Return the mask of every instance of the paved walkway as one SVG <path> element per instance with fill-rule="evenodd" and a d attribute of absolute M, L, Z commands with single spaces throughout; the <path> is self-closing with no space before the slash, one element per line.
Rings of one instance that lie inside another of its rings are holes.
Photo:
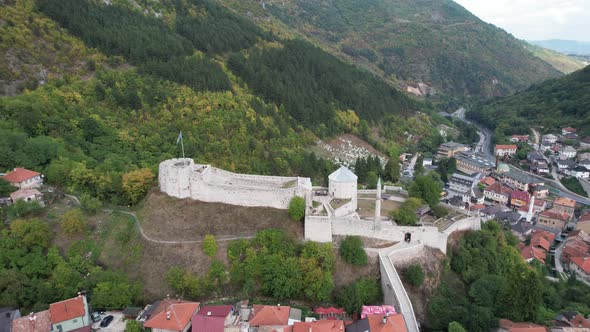
<path fill-rule="evenodd" d="M 164 240 L 154 239 L 146 235 L 140 224 L 140 223 L 135 213 L 126 211 L 118 210 L 106 209 L 102 209 L 101 212 L 114 213 L 120 213 L 128 215 L 132 217 L 136 226 L 140 233 L 143 239 L 149 242 L 157 243 L 162 244 L 193 244 L 202 243 L 204 240 L 181 240 L 177 241 L 171 240 Z M 215 236 L 216 241 L 219 242 L 230 241 L 242 239 L 252 239 L 256 236 L 242 236 L 238 237 L 230 236 Z M 65 196 L 75 201 L 77 205 L 81 205 L 79 199 L 75 196 L 66 194 Z"/>

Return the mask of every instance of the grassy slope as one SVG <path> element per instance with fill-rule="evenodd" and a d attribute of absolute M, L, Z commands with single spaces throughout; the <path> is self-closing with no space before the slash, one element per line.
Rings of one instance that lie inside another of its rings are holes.
<path fill-rule="evenodd" d="M 524 42 L 526 48 L 530 51 L 536 56 L 550 64 L 556 69 L 565 74 L 568 74 L 575 71 L 583 68 L 586 64 L 580 59 L 569 56 L 552 50 Z"/>
<path fill-rule="evenodd" d="M 70 35 L 52 20 L 34 10 L 34 0 L 20 0 L 14 6 L 6 5 L 0 5 L 0 53 L 2 57 L 0 64 L 0 95 L 14 95 L 20 93 L 26 88 L 34 88 L 38 85 L 40 80 L 46 81 L 60 77 L 66 74 L 82 76 L 91 72 L 87 62 L 102 62 L 106 58 L 95 50 L 87 47 L 78 39 Z"/>
<path fill-rule="evenodd" d="M 449 0 L 441 1 L 372 0 L 359 2 L 354 0 L 334 1 L 298 0 L 267 0 L 265 9 L 256 1 L 220 0 L 238 12 L 246 13 L 257 23 L 275 31 L 286 25 L 335 53 L 367 67 L 403 87 L 423 82 L 455 97 L 503 95 L 551 77 L 559 76 L 559 72 L 529 52 L 522 43 L 504 31 L 483 22 L 455 3 Z"/>

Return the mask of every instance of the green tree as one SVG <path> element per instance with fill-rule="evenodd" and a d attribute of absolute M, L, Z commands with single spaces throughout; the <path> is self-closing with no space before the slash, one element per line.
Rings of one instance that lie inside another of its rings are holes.
<path fill-rule="evenodd" d="M 206 279 L 194 274 L 189 271 L 184 270 L 180 267 L 171 267 L 166 273 L 165 277 L 170 287 L 178 293 L 181 297 L 187 296 L 191 298 L 198 298 L 206 294 L 209 288 L 209 286 Z"/>
<path fill-rule="evenodd" d="M 130 285 L 128 283 L 118 282 L 99 282 L 92 291 L 92 299 L 91 303 L 94 308 L 98 308 L 106 310 L 122 309 L 131 304 L 133 299 L 133 292 Z"/>
<path fill-rule="evenodd" d="M 209 268 L 207 275 L 207 283 L 211 288 L 213 290 L 217 292 L 221 292 L 223 290 L 223 286 L 228 282 L 228 276 L 226 266 L 222 262 L 218 260 L 213 260 Z"/>
<path fill-rule="evenodd" d="M 367 278 L 360 278 L 355 282 L 340 289 L 337 295 L 336 300 L 337 304 L 344 308 L 350 314 L 360 312 L 362 305 L 366 305 L 370 304 L 379 303 L 381 299 L 381 289 L 379 283 L 375 280 Z"/>
<path fill-rule="evenodd" d="M 27 246 L 31 247 L 37 245 L 47 249 L 51 241 L 51 233 L 47 223 L 38 219 L 25 220 L 19 219 L 11 223 L 10 227 L 12 235 L 22 241 Z"/>
<path fill-rule="evenodd" d="M 444 217 L 448 215 L 448 210 L 443 206 L 439 204 L 435 205 L 431 208 L 433 214 L 436 218 L 440 218 Z"/>
<path fill-rule="evenodd" d="M 202 249 L 204 253 L 210 257 L 214 257 L 216 254 L 218 250 L 218 245 L 214 236 L 215 235 L 207 234 L 209 235 L 205 235 L 205 236 L 202 243 Z"/>
<path fill-rule="evenodd" d="M 123 174 L 122 179 L 122 189 L 125 196 L 130 204 L 136 204 L 147 192 L 150 188 L 153 182 L 154 176 L 153 172 L 150 169 L 145 168 L 133 171 Z"/>
<path fill-rule="evenodd" d="M 417 264 L 411 264 L 403 273 L 404 279 L 409 283 L 414 286 L 417 287 L 422 285 L 424 281 L 425 275 L 424 277 L 424 272 L 421 266 Z"/>
<path fill-rule="evenodd" d="M 463 326 L 459 323 L 455 321 L 452 322 L 448 324 L 448 332 L 467 332 Z"/>
<path fill-rule="evenodd" d="M 81 206 L 83 210 L 90 214 L 96 214 L 96 213 L 102 206 L 102 202 L 97 198 L 93 197 L 90 195 L 86 193 L 85 193 L 81 195 L 80 200 Z"/>
<path fill-rule="evenodd" d="M 410 186 L 409 191 L 410 196 L 420 198 L 431 206 L 436 205 L 440 200 L 440 194 L 442 190 L 442 186 L 440 182 L 436 178 L 432 176 L 434 173 L 429 174 L 416 177 L 414 181 Z"/>
<path fill-rule="evenodd" d="M 384 168 L 384 180 L 386 181 L 390 181 L 394 183 L 398 182 L 399 181 L 400 175 L 400 171 L 399 156 L 391 156 Z"/>
<path fill-rule="evenodd" d="M 132 319 L 128 319 L 126 322 L 125 328 L 124 332 L 143 332 L 144 330 L 143 326 L 139 321 Z"/>
<path fill-rule="evenodd" d="M 340 254 L 344 261 L 354 265 L 361 266 L 368 264 L 368 258 L 366 253 L 363 247 L 363 243 L 360 237 L 356 236 L 346 236 L 340 245 Z"/>
<path fill-rule="evenodd" d="M 291 200 L 288 207 L 288 213 L 292 220 L 299 221 L 300 221 L 304 218 L 305 214 L 305 202 L 304 198 L 298 196 L 294 196 Z"/>
<path fill-rule="evenodd" d="M 85 217 L 83 213 L 80 209 L 72 209 L 64 213 L 61 217 L 61 227 L 64 232 L 69 236 L 79 234 L 83 234 L 87 229 L 87 222 Z"/>
<path fill-rule="evenodd" d="M 391 217 L 395 220 L 397 224 L 401 225 L 414 226 L 418 221 L 418 217 L 416 213 L 416 210 L 410 209 L 407 207 L 403 207 L 402 205 L 402 207 L 398 209 L 393 211 L 390 213 Z"/>
<path fill-rule="evenodd" d="M 17 190 L 17 188 L 13 187 L 10 183 L 3 178 L 0 178 L 0 197 L 7 197 L 13 192 Z"/>

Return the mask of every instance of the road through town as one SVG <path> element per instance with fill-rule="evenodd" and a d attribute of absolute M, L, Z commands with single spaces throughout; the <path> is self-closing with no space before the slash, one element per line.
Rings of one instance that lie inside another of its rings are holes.
<path fill-rule="evenodd" d="M 479 152 L 492 159 L 496 159 L 495 158 L 492 152 L 491 145 L 492 132 L 488 129 L 480 125 L 465 118 L 466 108 L 461 108 L 452 114 L 455 117 L 465 122 L 477 126 L 480 137 L 480 141 L 478 145 Z M 547 185 L 553 188 L 555 194 L 572 199 L 581 204 L 590 206 L 590 199 L 581 196 L 568 190 L 558 181 L 551 180 L 523 170 L 518 170 L 543 181 Z M 481 142 L 481 137 L 483 137 L 484 142 Z"/>

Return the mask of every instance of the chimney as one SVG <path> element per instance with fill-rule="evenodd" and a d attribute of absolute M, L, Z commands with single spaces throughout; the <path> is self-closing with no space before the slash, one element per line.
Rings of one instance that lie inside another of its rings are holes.
<path fill-rule="evenodd" d="M 212 313 L 209 311 L 207 312 L 207 316 L 211 316 Z"/>
<path fill-rule="evenodd" d="M 382 323 L 385 325 L 387 322 L 387 316 L 384 316 L 382 320 Z"/>
<path fill-rule="evenodd" d="M 171 319 L 171 313 L 172 312 L 168 311 L 166 313 L 166 319 L 169 320 Z"/>
<path fill-rule="evenodd" d="M 170 298 L 170 294 L 167 294 L 166 296 L 166 300 L 169 300 Z"/>

